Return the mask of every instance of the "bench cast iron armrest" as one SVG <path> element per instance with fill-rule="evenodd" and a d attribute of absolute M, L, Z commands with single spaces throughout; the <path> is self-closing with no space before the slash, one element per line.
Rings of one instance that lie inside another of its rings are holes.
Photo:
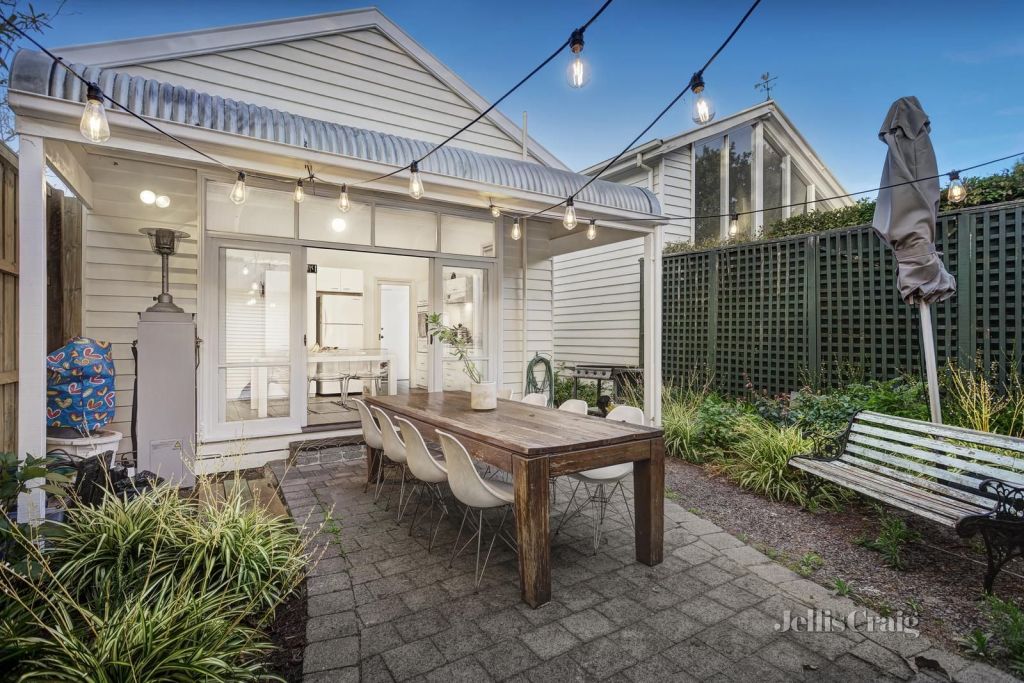
<path fill-rule="evenodd" d="M 835 435 L 804 435 L 813 440 L 813 449 L 811 453 L 790 456 L 789 461 L 797 458 L 825 462 L 838 460 L 844 453 L 854 417 L 851 417 L 846 429 Z"/>
<path fill-rule="evenodd" d="M 1003 566 L 1011 559 L 1024 555 L 1024 488 L 1018 487 L 997 479 L 985 479 L 978 486 L 980 492 L 995 497 L 993 509 L 987 513 L 968 515 L 960 519 L 955 526 L 959 536 L 966 538 L 980 533 L 985 543 L 988 562 L 988 569 L 984 582 L 985 591 L 991 594 L 995 577 Z"/>

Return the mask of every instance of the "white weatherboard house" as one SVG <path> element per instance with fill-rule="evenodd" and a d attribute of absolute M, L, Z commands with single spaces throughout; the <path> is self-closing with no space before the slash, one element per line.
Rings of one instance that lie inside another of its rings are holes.
<path fill-rule="evenodd" d="M 805 210 L 837 208 L 851 203 L 850 198 L 822 201 L 815 198 L 843 195 L 846 191 L 774 101 L 767 101 L 670 138 L 650 140 L 627 152 L 602 178 L 655 192 L 665 216 L 706 216 L 756 211 L 739 217 L 737 231 L 743 235 L 759 234 L 765 225 Z M 555 358 L 560 363 L 637 365 L 641 359 L 641 291 L 641 259 L 645 257 L 643 240 L 635 239 L 554 256 L 554 314 Z M 666 243 L 681 241 L 698 243 L 729 237 L 729 217 L 721 217 L 669 222 L 664 228 Z M 585 175 L 596 173 L 606 165 L 607 159 L 582 171 Z M 806 207 L 767 209 L 807 201 Z M 644 352 L 644 366 L 651 356 Z"/>
<path fill-rule="evenodd" d="M 525 221 L 523 239 L 512 239 L 512 215 L 534 212 L 566 197 L 585 182 L 496 110 L 423 163 L 424 197 L 410 199 L 408 172 L 350 189 L 352 209 L 340 215 L 337 206 L 341 184 L 364 181 L 408 164 L 486 109 L 489 103 L 375 8 L 57 49 L 56 54 L 117 101 L 215 159 L 247 173 L 248 197 L 239 207 L 228 200 L 235 175 L 109 105 L 110 140 L 92 145 L 78 131 L 87 89 L 39 51 L 20 51 L 13 62 L 10 95 L 20 137 L 19 215 L 21 240 L 19 453 L 40 453 L 44 450 L 45 328 L 44 172 L 47 166 L 84 202 L 83 269 L 84 335 L 113 342 L 118 391 L 114 429 L 130 435 L 135 368 L 131 351 L 140 315 L 160 290 L 160 263 L 140 227 L 169 227 L 188 233 L 170 263 L 170 293 L 187 312 L 195 314 L 199 339 L 195 449 L 199 469 L 245 466 L 287 456 L 289 445 L 307 438 L 359 433 L 352 417 L 333 419 L 339 383 L 310 381 L 314 339 L 335 335 L 326 346 L 356 348 L 372 358 L 386 331 L 398 390 L 438 390 L 465 386 L 465 379 L 438 344 L 428 344 L 421 314 L 437 311 L 468 327 L 483 375 L 521 393 L 525 366 L 536 352 L 554 352 L 552 259 L 587 247 L 641 239 L 650 263 L 645 277 L 657 283 L 661 234 L 652 224 L 616 221 L 660 214 L 658 199 L 649 189 L 604 181 L 594 182 L 575 201 L 581 217 L 600 220 L 596 241 L 585 239 L 586 224 L 569 233 L 556 218 Z M 649 362 L 646 403 L 649 420 L 657 421 L 659 368 Z M 292 200 L 296 181 L 309 164 L 317 177 L 300 204 Z M 647 339 L 658 339 L 658 298 L 650 295 Z M 509 215 L 495 219 L 487 208 L 499 204 Z M 145 189 L 170 201 L 143 202 Z"/>

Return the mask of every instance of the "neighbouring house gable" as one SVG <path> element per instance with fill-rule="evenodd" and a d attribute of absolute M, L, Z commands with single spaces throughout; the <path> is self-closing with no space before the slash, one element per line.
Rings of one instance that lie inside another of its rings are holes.
<path fill-rule="evenodd" d="M 358 10 L 352 12 L 181 34 L 59 49 L 65 60 L 103 67 L 320 120 L 436 143 L 461 129 L 489 105 L 480 96 L 376 10 Z M 461 134 L 451 145 L 493 155 L 522 158 L 521 130 L 496 110 Z M 536 142 L 529 140 L 529 160 L 558 168 L 567 168 Z"/>

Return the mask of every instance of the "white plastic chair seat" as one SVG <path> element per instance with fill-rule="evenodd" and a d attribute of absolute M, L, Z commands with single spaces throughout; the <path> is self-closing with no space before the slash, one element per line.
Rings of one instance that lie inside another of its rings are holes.
<path fill-rule="evenodd" d="M 633 467 L 632 463 L 623 463 L 585 471 L 572 475 L 575 478 L 588 483 L 592 483 L 596 484 L 614 482 L 629 476 L 633 472 Z"/>
<path fill-rule="evenodd" d="M 514 489 L 512 484 L 499 480 L 489 479 L 491 480 L 485 480 L 485 484 L 497 497 L 501 499 L 503 504 L 510 504 L 514 502 Z"/>
<path fill-rule="evenodd" d="M 381 432 L 379 427 L 372 417 L 369 407 L 362 400 L 354 399 L 360 417 L 364 441 L 367 446 L 376 450 L 383 450 L 383 441 Z"/>
<path fill-rule="evenodd" d="M 515 500 L 511 484 L 482 478 L 472 459 L 461 442 L 455 437 L 438 429 L 437 433 L 445 453 L 450 488 L 457 499 L 465 505 L 474 508 L 494 508 L 510 504 Z"/>
<path fill-rule="evenodd" d="M 541 393 L 531 393 L 525 395 L 521 400 L 521 402 L 542 407 L 547 407 L 548 403 L 548 398 L 547 394 Z"/>
<path fill-rule="evenodd" d="M 589 407 L 587 403 L 580 399 L 568 399 L 558 406 L 558 409 L 564 411 L 584 415 L 588 414 Z"/>
<path fill-rule="evenodd" d="M 433 455 L 418 429 L 411 423 L 403 418 L 396 416 L 395 420 L 405 440 L 407 463 L 412 473 L 419 481 L 434 485 L 448 480 L 447 471 L 443 465 L 443 460 L 440 460 Z"/>

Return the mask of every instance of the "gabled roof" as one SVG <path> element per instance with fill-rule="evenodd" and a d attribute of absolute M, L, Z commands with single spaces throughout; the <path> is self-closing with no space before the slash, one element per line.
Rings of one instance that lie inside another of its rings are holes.
<path fill-rule="evenodd" d="M 144 117 L 187 125 L 395 166 L 405 166 L 436 146 L 428 142 L 324 121 L 205 93 L 148 78 L 80 64 L 70 64 L 71 68 L 89 81 L 97 83 L 110 98 Z M 491 155 L 446 145 L 421 163 L 421 171 L 564 198 L 588 181 L 583 175 L 533 162 Z M 10 74 L 10 90 L 75 102 L 85 102 L 86 88 L 81 82 L 40 52 L 21 50 L 15 55 Z M 649 214 L 658 214 L 661 208 L 654 194 L 645 189 L 597 179 L 578 195 L 578 202 Z"/>
<path fill-rule="evenodd" d="M 108 42 L 68 46 L 51 50 L 66 61 L 104 68 L 115 68 L 264 45 L 372 28 L 379 31 L 402 48 L 414 59 L 479 112 L 486 110 L 490 103 L 397 25 L 375 7 L 336 12 L 143 37 Z M 522 140 L 522 129 L 495 108 L 486 118 L 514 141 Z M 566 170 L 571 170 L 549 151 L 530 137 L 527 142 L 530 153 L 546 165 Z"/>
<path fill-rule="evenodd" d="M 756 120 L 768 121 L 772 127 L 772 132 L 783 136 L 789 144 L 799 150 L 803 158 L 814 164 L 811 169 L 825 184 L 825 188 L 831 196 L 845 194 L 846 190 L 831 170 L 821 159 L 803 136 L 774 100 L 769 100 L 716 120 L 712 123 L 685 131 L 672 137 L 654 139 L 638 144 L 623 154 L 621 160 L 606 173 L 604 177 L 612 177 L 625 168 L 634 168 L 636 154 L 642 154 L 645 162 L 675 150 L 709 138 L 718 137 L 729 130 Z M 608 160 L 607 159 L 581 170 L 582 175 L 592 175 L 602 169 Z"/>

